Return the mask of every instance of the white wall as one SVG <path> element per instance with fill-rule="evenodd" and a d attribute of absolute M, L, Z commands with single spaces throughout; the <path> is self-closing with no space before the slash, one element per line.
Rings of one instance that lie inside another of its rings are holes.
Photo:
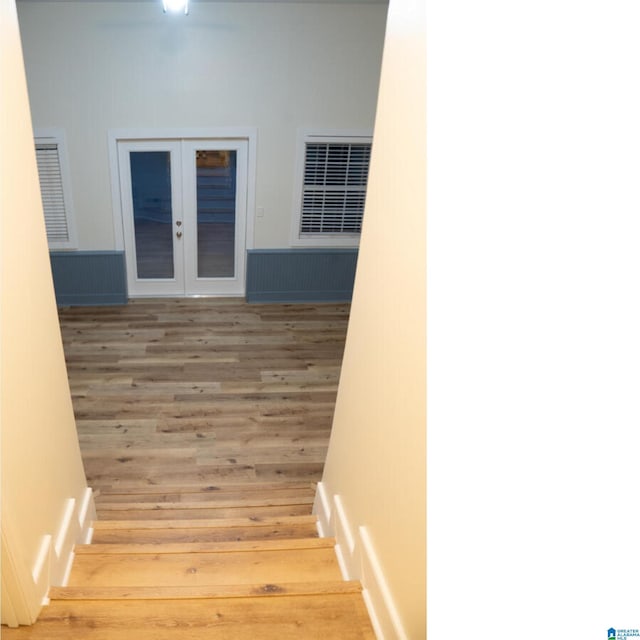
<path fill-rule="evenodd" d="M 61 584 L 71 556 L 73 544 L 85 535 L 94 514 L 90 492 L 87 488 L 76 432 L 55 302 L 33 144 L 25 75 L 21 54 L 17 18 L 13 0 L 0 0 L 1 116 L 0 121 L 1 306 L 0 393 L 1 402 L 2 548 L 2 623 L 29 623 L 35 618 L 50 584 Z"/>
<path fill-rule="evenodd" d="M 368 194 L 350 320 L 329 451 L 316 505 L 325 532 L 337 534 L 346 575 L 361 579 L 384 638 L 425 638 L 426 480 L 426 321 L 425 314 L 426 282 L 426 71 L 425 10 L 422 0 L 390 0 Z"/>
<path fill-rule="evenodd" d="M 255 248 L 289 247 L 296 133 L 297 127 L 373 128 L 387 5 L 382 4 L 194 3 L 188 16 L 163 14 L 159 2 L 18 2 L 18 8 L 34 127 L 62 127 L 66 132 L 70 156 L 73 198 L 78 223 L 80 250 L 114 249 L 107 134 L 109 128 L 153 127 L 164 128 L 244 126 L 258 127 L 256 205 L 266 212 L 255 224 Z"/>

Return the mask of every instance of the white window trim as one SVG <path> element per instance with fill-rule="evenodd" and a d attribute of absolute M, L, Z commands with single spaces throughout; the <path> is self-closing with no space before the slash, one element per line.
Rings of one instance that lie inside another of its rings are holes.
<path fill-rule="evenodd" d="M 65 214 L 67 226 L 68 237 L 68 241 L 58 241 L 48 240 L 49 250 L 76 250 L 78 246 L 77 233 L 71 186 L 70 170 L 65 133 L 63 129 L 55 128 L 38 128 L 34 130 L 34 146 L 40 144 L 57 144 L 58 156 L 65 208 Z"/>
<path fill-rule="evenodd" d="M 369 130 L 355 129 L 329 129 L 305 127 L 298 129 L 297 135 L 293 201 L 292 208 L 290 242 L 292 247 L 359 247 L 360 234 L 319 234 L 315 236 L 300 237 L 301 215 L 301 205 L 303 189 L 305 157 L 305 146 L 307 142 L 372 142 L 373 132 Z"/>

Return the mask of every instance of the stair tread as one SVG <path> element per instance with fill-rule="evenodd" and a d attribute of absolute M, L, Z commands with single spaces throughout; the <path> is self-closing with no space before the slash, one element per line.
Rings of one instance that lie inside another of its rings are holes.
<path fill-rule="evenodd" d="M 263 597 L 352 593 L 359 593 L 363 590 L 359 581 L 314 581 L 310 582 L 243 584 L 183 586 L 131 586 L 127 587 L 119 586 L 90 587 L 86 586 L 52 587 L 48 596 L 53 600 L 57 599 L 72 600 L 136 599 L 142 600 L 153 599 L 233 598 L 238 597 Z"/>
<path fill-rule="evenodd" d="M 335 544 L 335 538 L 324 537 L 326 538 L 308 538 L 277 540 L 229 541 L 209 543 L 141 543 L 105 544 L 96 543 L 85 545 L 76 545 L 75 550 L 76 556 L 83 555 L 128 554 L 148 554 L 203 553 L 244 552 L 275 550 L 287 550 L 321 548 L 333 548 Z"/>
<path fill-rule="evenodd" d="M 69 579 L 69 586 L 167 586 L 258 583 L 263 582 L 305 582 L 315 580 L 341 580 L 341 575 L 333 547 L 320 548 L 263 550 L 259 551 L 241 551 L 185 553 L 170 553 L 80 554 L 76 556 Z"/>
<path fill-rule="evenodd" d="M 179 637 L 187 637 L 191 640 L 210 640 L 214 637 L 232 638 L 236 640 L 298 640 L 302 638 L 321 638 L 325 640 L 376 640 L 361 593 L 341 593 L 310 596 L 288 595 L 274 598 L 254 597 L 212 599 L 142 600 L 56 600 L 44 608 L 36 626 L 13 629 L 3 628 L 3 640 L 31 640 L 67 640 L 71 637 L 93 640 L 174 640 Z"/>
<path fill-rule="evenodd" d="M 249 505 L 217 505 L 196 503 L 192 506 L 183 506 L 179 504 L 167 505 L 163 507 L 154 505 L 151 509 L 143 503 L 136 509 L 125 510 L 105 508 L 97 503 L 96 508 L 100 518 L 104 520 L 127 518 L 131 520 L 158 519 L 176 519 L 180 518 L 191 519 L 226 519 L 238 517 L 289 517 L 299 515 L 307 515 L 311 513 L 311 502 L 303 504 L 292 504 L 255 506 Z"/>
<path fill-rule="evenodd" d="M 98 544 L 118 544 L 135 543 L 140 544 L 209 542 L 214 543 L 226 541 L 234 541 L 281 540 L 307 538 L 318 538 L 318 532 L 315 520 L 290 523 L 252 523 L 252 526 L 232 526 L 209 528 L 205 527 L 183 528 L 147 528 L 125 529 L 100 529 L 93 532 L 93 543 Z"/>

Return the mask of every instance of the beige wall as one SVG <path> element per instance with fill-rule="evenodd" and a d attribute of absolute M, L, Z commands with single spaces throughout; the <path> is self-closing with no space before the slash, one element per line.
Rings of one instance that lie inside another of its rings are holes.
<path fill-rule="evenodd" d="M 63 515 L 73 499 L 74 518 L 86 492 L 86 483 L 78 445 L 55 303 L 40 197 L 24 71 L 14 0 L 0 0 L 1 99 L 2 115 L 0 119 L 1 277 L 1 431 L 2 515 L 3 549 L 3 588 L 10 568 L 14 570 L 13 578 L 26 581 L 22 588 L 29 616 L 38 611 L 42 588 L 46 587 L 49 577 L 44 575 L 38 586 L 31 575 L 47 534 L 55 537 L 61 530 Z M 50 566 L 52 580 L 60 571 L 60 567 Z M 49 566 L 45 561 L 43 572 L 48 575 Z"/>
<path fill-rule="evenodd" d="M 18 2 L 34 126 L 64 128 L 68 145 L 74 206 L 81 250 L 115 249 L 107 140 L 109 128 L 257 127 L 258 134 L 256 206 L 264 209 L 264 216 L 255 219 L 255 248 L 289 247 L 296 137 L 298 127 L 373 128 L 387 4 L 194 2 L 189 16 L 163 14 L 159 2 Z"/>
<path fill-rule="evenodd" d="M 357 546 L 360 526 L 367 530 L 406 636 L 415 640 L 425 636 L 426 454 L 426 324 L 425 311 L 426 285 L 426 88 L 426 44 L 423 0 L 390 0 L 369 187 L 352 310 L 330 446 L 323 481 L 327 496 L 339 496 L 350 532 Z"/>

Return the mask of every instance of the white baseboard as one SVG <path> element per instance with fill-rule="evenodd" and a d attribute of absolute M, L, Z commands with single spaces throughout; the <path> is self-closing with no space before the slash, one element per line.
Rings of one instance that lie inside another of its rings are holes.
<path fill-rule="evenodd" d="M 31 573 L 37 601 L 46 604 L 46 599 L 50 583 L 50 571 L 52 552 L 52 536 L 47 533 L 42 539 L 32 567 Z"/>
<path fill-rule="evenodd" d="M 2 519 L 2 582 L 3 601 L 2 623 L 13 626 L 32 624 L 37 618 L 42 606 L 49 603 L 48 594 L 51 586 L 65 586 L 73 561 L 75 544 L 86 542 L 91 539 L 93 521 L 96 517 L 92 490 L 85 487 L 80 496 L 68 498 L 62 503 L 55 531 L 42 534 L 36 553 L 32 555 L 23 546 L 19 531 L 7 517 Z"/>
<path fill-rule="evenodd" d="M 66 586 L 73 562 L 75 545 L 83 543 L 91 537 L 92 531 L 91 526 L 95 517 L 95 508 L 92 490 L 86 487 L 79 499 L 69 498 L 65 503 L 58 528 L 53 537 L 55 541 L 50 557 L 49 586 Z"/>
<path fill-rule="evenodd" d="M 407 640 L 399 614 L 367 528 L 350 522 L 341 498 L 337 493 L 330 498 L 324 483 L 318 483 L 313 512 L 318 518 L 318 529 L 321 537 L 336 537 L 336 554 L 344 580 L 359 580 L 363 588 L 363 596 L 378 640 Z"/>
<path fill-rule="evenodd" d="M 323 482 L 318 482 L 313 508 L 313 512 L 318 518 L 317 526 L 320 537 L 333 537 L 334 534 L 330 526 L 330 522 L 331 508 L 329 498 L 326 493 Z"/>
<path fill-rule="evenodd" d="M 96 518 L 96 513 L 94 501 L 94 493 L 90 487 L 87 487 L 84 492 L 81 501 L 80 508 L 78 512 L 78 519 L 81 529 L 86 529 Z"/>
<path fill-rule="evenodd" d="M 73 550 L 69 555 L 67 559 L 67 564 L 65 568 L 62 580 L 60 586 L 67 586 L 75 557 L 75 553 Z"/>
<path fill-rule="evenodd" d="M 358 538 L 361 545 L 361 565 L 362 575 L 361 580 L 370 612 L 374 610 L 376 623 L 382 633 L 382 638 L 393 638 L 399 640 L 409 640 L 405 632 L 391 592 L 372 542 L 367 528 L 360 525 Z"/>

